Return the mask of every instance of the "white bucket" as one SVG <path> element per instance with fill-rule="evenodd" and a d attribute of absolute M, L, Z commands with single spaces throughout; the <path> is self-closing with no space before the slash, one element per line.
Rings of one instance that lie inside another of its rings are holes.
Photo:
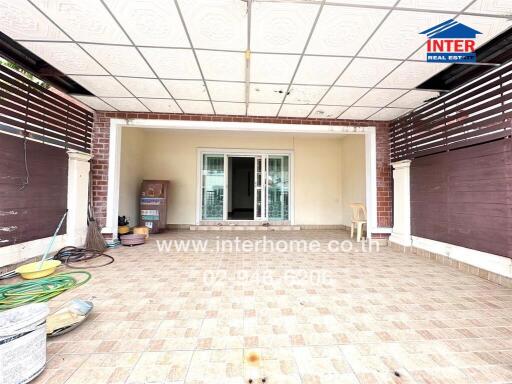
<path fill-rule="evenodd" d="M 0 383 L 5 384 L 21 384 L 28 383 L 41 373 L 45 366 L 46 362 L 46 318 L 50 312 L 46 303 L 37 303 L 35 304 L 30 304 L 5 311 L 0 313 Z"/>

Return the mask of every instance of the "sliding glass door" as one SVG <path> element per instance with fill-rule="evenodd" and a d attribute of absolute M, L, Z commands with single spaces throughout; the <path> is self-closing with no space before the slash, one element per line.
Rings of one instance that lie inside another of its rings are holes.
<path fill-rule="evenodd" d="M 289 216 L 289 156 L 283 156 L 269 155 L 268 158 L 267 183 L 267 191 L 268 197 L 267 212 L 268 220 L 283 221 L 288 220 Z"/>
<path fill-rule="evenodd" d="M 254 175 L 247 178 L 254 181 L 254 220 L 261 221 L 286 221 L 290 220 L 289 208 L 290 204 L 290 155 L 258 154 L 252 154 L 210 153 L 201 155 L 201 220 L 210 221 L 216 221 L 227 220 L 229 214 L 228 199 L 236 199 L 236 195 L 231 195 L 232 189 L 229 184 L 233 182 L 228 159 L 230 157 L 254 157 Z"/>
<path fill-rule="evenodd" d="M 267 173 L 268 157 L 265 155 L 259 155 L 255 157 L 254 198 L 255 199 L 254 206 L 254 220 L 265 220 L 267 216 L 267 208 L 266 204 L 267 200 Z"/>
<path fill-rule="evenodd" d="M 224 188 L 225 184 L 224 155 L 212 154 L 204 154 L 202 161 L 203 164 L 201 174 L 202 172 L 202 220 L 224 220 Z"/>

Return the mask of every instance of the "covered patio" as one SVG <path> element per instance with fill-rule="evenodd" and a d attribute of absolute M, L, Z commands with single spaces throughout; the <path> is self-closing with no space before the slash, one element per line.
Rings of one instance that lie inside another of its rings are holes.
<path fill-rule="evenodd" d="M 268 231 L 264 236 L 273 241 L 296 239 L 320 242 L 318 252 L 217 252 L 215 242 L 219 239 L 258 240 L 264 235 L 257 231 L 174 231 L 155 236 L 142 248 L 122 248 L 110 252 L 116 259 L 115 264 L 95 271 L 93 280 L 83 287 L 60 296 L 49 303 L 53 309 L 73 297 L 94 299 L 95 309 L 92 318 L 80 328 L 48 343 L 48 366 L 35 383 L 187 383 L 246 383 L 251 370 L 244 356 L 255 351 L 262 357 L 261 374 L 267 383 L 320 384 L 361 383 L 506 383 L 512 381 L 512 310 L 511 290 L 431 260 L 423 255 L 405 255 L 387 247 L 365 252 L 358 246 L 349 252 L 328 252 L 329 242 L 347 240 L 345 231 L 305 230 L 301 231 Z M 211 242 L 205 252 L 182 251 L 158 252 L 157 240 L 195 241 L 207 240 Z"/>
<path fill-rule="evenodd" d="M 507 0 L 0 0 L 0 384 L 381 384 L 511 384 L 512 377 L 512 3 Z"/>

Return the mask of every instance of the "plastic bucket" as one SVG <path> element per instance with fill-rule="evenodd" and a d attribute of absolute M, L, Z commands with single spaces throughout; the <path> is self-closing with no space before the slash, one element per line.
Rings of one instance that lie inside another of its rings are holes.
<path fill-rule="evenodd" d="M 21 384 L 28 383 L 43 371 L 46 363 L 46 318 L 49 314 L 49 310 L 46 303 L 34 303 L 8 310 L 0 313 L 0 383 L 5 384 Z"/>

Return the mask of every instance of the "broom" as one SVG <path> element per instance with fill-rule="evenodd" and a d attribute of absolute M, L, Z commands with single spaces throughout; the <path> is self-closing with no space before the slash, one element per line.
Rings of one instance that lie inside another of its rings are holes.
<path fill-rule="evenodd" d="M 102 252 L 107 248 L 107 244 L 99 228 L 93 215 L 92 200 L 92 175 L 90 172 L 89 183 L 89 191 L 88 214 L 88 226 L 86 238 L 85 243 L 85 248 L 94 250 Z"/>

